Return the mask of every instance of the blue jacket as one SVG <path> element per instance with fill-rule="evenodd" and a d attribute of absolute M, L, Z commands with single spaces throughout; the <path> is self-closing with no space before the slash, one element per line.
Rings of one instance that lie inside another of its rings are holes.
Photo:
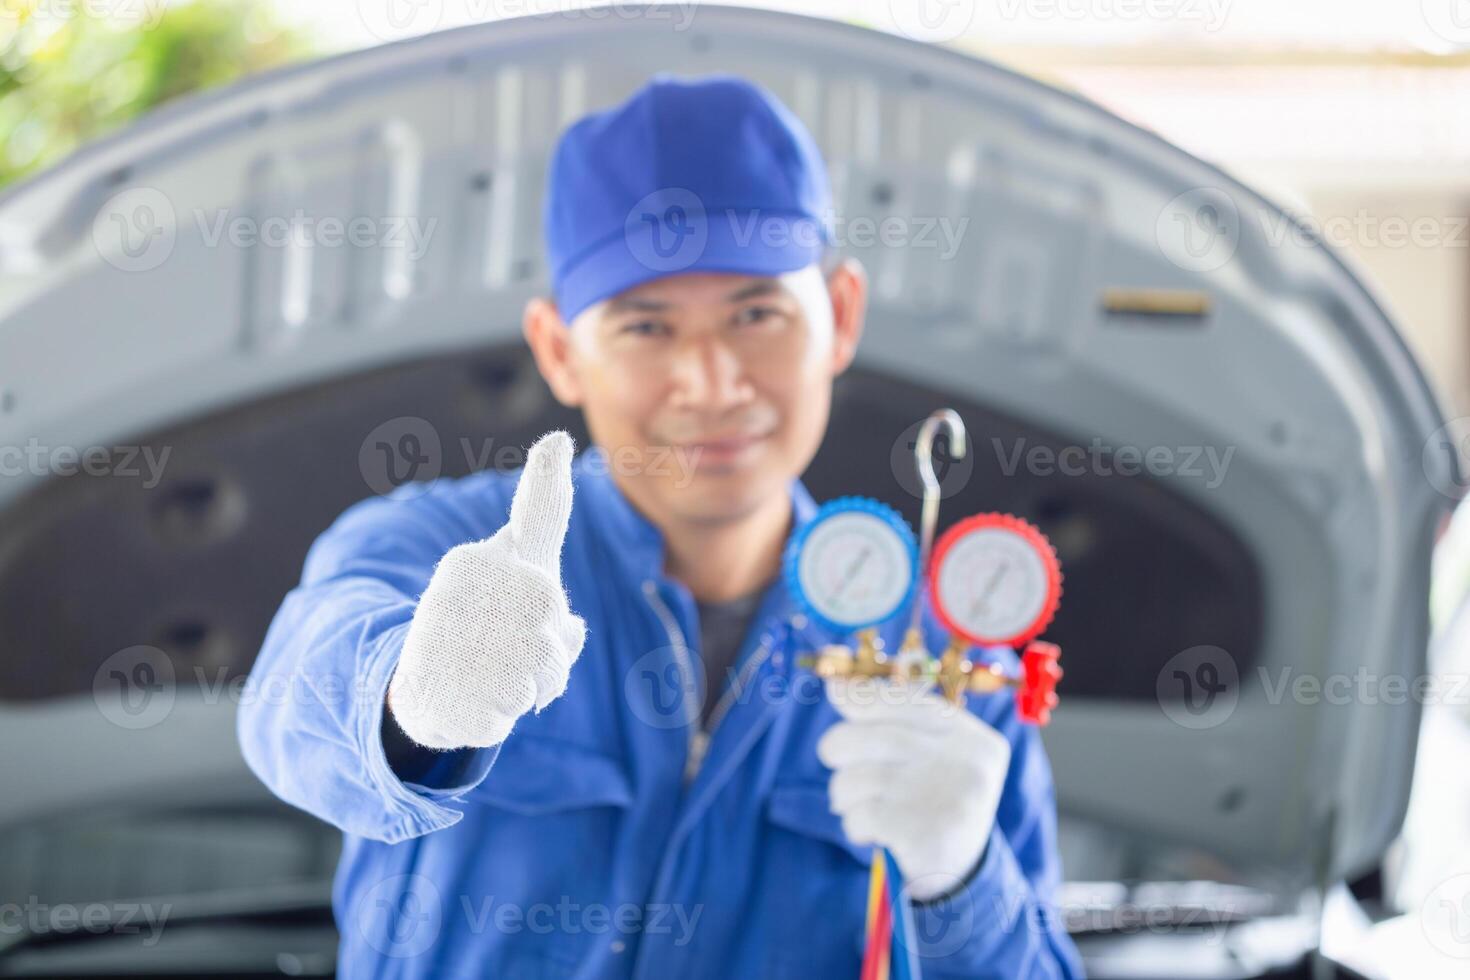
<path fill-rule="evenodd" d="M 617 490 L 604 453 L 593 447 L 574 460 L 575 501 L 562 558 L 570 607 L 588 622 L 588 639 L 562 699 L 520 720 L 509 739 L 495 749 L 429 753 L 391 765 L 383 746 L 384 695 L 419 597 L 440 557 L 454 545 L 490 536 L 505 522 L 518 474 L 485 471 L 364 501 L 348 509 L 311 547 L 300 585 L 286 597 L 271 626 L 242 701 L 238 733 L 250 768 L 279 796 L 343 830 L 345 842 L 334 888 L 334 909 L 341 936 L 339 969 L 344 977 L 858 977 L 871 847 L 850 844 L 827 804 L 828 771 L 816 757 L 815 742 L 836 717 L 816 679 L 791 665 L 792 655 L 842 640 L 800 617 L 780 580 L 768 587 L 737 661 L 739 685 L 726 689 L 707 744 L 698 734 L 697 688 L 702 682 L 695 601 L 685 586 L 664 576 L 662 534 Z M 1073 977 L 1081 974 L 1078 956 L 1051 904 L 1059 879 L 1052 777 L 1037 731 L 1020 723 L 1010 693 L 971 698 L 972 710 L 1010 739 L 1012 765 L 983 859 L 962 889 L 913 910 L 924 977 Z M 794 528 L 811 517 L 816 505 L 799 479 L 791 482 Z M 890 650 L 901 640 L 906 614 L 881 630 Z M 924 625 L 933 650 L 946 638 L 932 617 Z M 1011 651 L 993 651 L 1015 669 Z"/>

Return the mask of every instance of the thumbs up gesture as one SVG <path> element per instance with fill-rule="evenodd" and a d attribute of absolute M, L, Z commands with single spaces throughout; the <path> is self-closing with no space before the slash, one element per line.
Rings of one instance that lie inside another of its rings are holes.
<path fill-rule="evenodd" d="M 585 622 L 570 611 L 560 574 L 560 556 L 570 516 L 573 493 L 570 468 L 575 444 L 567 433 L 557 430 L 542 437 L 531 449 L 513 499 L 508 523 L 486 540 L 457 545 L 441 558 L 415 611 L 389 691 L 389 707 L 401 728 L 417 743 L 432 748 L 488 747 L 506 740 L 516 720 L 533 708 L 539 711 L 565 691 L 569 673 L 585 642 Z"/>

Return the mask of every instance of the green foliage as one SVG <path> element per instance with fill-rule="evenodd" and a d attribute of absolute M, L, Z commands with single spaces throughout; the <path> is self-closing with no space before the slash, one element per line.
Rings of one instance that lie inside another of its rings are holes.
<path fill-rule="evenodd" d="M 299 32 L 282 26 L 265 0 L 202 0 L 168 3 L 163 0 L 0 0 L 0 186 L 51 164 L 79 146 L 180 95 L 225 84 L 255 72 L 316 54 L 311 40 Z"/>

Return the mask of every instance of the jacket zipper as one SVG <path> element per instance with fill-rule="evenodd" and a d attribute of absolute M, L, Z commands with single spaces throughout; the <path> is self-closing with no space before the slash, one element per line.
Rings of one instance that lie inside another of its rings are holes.
<path fill-rule="evenodd" d="M 691 704 L 694 688 L 692 663 L 684 636 L 672 612 L 657 591 L 656 583 L 652 580 L 644 580 L 644 592 L 662 623 L 674 649 L 683 680 L 685 715 L 691 731 L 684 779 L 686 784 L 692 782 L 702 766 L 712 735 L 748 683 L 753 673 L 768 659 L 774 640 L 767 634 L 757 650 L 748 657 L 733 682 L 725 691 L 711 713 L 707 731 L 702 729 L 699 720 L 700 706 Z"/>
<path fill-rule="evenodd" d="M 699 726 L 699 705 L 693 704 L 694 694 L 694 673 L 686 641 L 678 622 L 658 591 L 655 582 L 650 579 L 643 582 L 643 590 L 646 597 L 662 624 L 675 652 L 675 658 L 681 673 L 683 690 L 682 694 L 686 723 L 689 727 L 689 741 L 684 778 L 685 784 L 692 782 L 701 767 L 709 739 Z"/>
<path fill-rule="evenodd" d="M 643 582 L 645 597 L 658 616 L 674 649 L 684 682 L 684 703 L 686 720 L 690 727 L 689 748 L 684 775 L 685 786 L 693 782 L 702 766 L 710 737 L 699 726 L 699 706 L 693 704 L 693 674 L 692 663 L 682 630 L 672 612 L 659 593 L 655 582 L 650 579 Z M 733 700 L 749 681 L 752 674 L 769 657 L 774 640 L 768 634 L 756 652 L 750 656 L 711 714 L 709 730 L 712 733 L 730 709 Z M 642 955 L 647 945 L 642 943 L 639 948 L 640 954 L 634 965 L 634 977 L 644 974 Z"/>

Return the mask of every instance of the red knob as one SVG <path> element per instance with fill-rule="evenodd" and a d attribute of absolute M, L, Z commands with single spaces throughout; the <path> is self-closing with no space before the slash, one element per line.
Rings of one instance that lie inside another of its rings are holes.
<path fill-rule="evenodd" d="M 1038 725 L 1045 725 L 1049 722 L 1051 710 L 1059 704 L 1055 689 L 1064 672 L 1059 664 L 1060 650 L 1056 644 L 1034 640 L 1029 642 L 1022 657 L 1022 681 L 1017 698 L 1019 713 L 1022 721 Z"/>

